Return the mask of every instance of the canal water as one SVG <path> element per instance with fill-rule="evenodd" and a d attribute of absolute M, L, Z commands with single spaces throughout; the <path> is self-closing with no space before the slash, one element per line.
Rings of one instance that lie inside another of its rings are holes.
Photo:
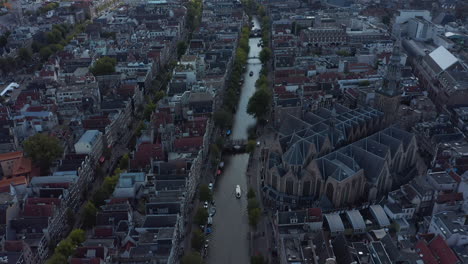
<path fill-rule="evenodd" d="M 250 263 L 248 234 L 249 230 L 249 226 L 247 212 L 247 200 L 246 195 L 248 190 L 246 173 L 248 164 L 249 156 L 247 153 L 224 157 L 225 164 L 225 168 L 222 175 L 218 176 L 214 190 L 214 200 L 216 204 L 216 213 L 213 219 L 213 233 L 208 237 L 209 241 L 209 245 L 207 261 L 210 264 L 245 264 Z M 255 93 L 255 83 L 259 76 L 261 65 L 259 59 L 248 59 L 247 69 L 244 75 L 244 83 L 242 87 L 240 101 L 234 119 L 231 137 L 233 139 L 248 139 L 248 127 L 255 125 L 256 120 L 246 112 L 249 98 Z M 250 38 L 249 43 L 250 48 L 249 57 L 258 57 L 261 50 L 257 45 L 261 38 Z M 235 194 L 235 186 L 240 184 L 242 195 L 240 199 L 236 199 Z M 258 20 L 254 17 L 253 21 L 255 29 L 260 27 Z M 254 76 L 248 76 L 252 70 Z"/>

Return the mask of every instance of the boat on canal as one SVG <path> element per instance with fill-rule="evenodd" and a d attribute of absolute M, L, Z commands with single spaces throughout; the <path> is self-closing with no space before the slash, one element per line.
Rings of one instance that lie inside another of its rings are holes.
<path fill-rule="evenodd" d="M 241 190 L 239 185 L 237 185 L 235 190 L 236 192 L 236 198 L 239 198 L 237 199 L 241 198 Z"/>

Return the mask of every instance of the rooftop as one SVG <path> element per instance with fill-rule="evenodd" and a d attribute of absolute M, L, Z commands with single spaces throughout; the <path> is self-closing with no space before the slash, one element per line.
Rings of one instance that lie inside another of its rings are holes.
<path fill-rule="evenodd" d="M 429 55 L 437 64 L 440 68 L 444 71 L 458 61 L 458 60 L 455 56 L 442 46 L 440 46 L 429 54 Z"/>

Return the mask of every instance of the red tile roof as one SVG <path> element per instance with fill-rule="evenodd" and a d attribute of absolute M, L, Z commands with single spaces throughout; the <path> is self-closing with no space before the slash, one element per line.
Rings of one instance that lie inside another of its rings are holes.
<path fill-rule="evenodd" d="M 28 182 L 26 178 L 27 177 L 21 176 L 17 177 L 15 177 L 6 179 L 2 179 L 0 182 L 0 192 L 9 192 L 10 190 L 10 185 L 16 186 L 17 185 L 26 185 Z"/>
<path fill-rule="evenodd" d="M 101 238 L 104 237 L 109 237 L 113 236 L 113 231 L 112 227 L 96 227 L 94 230 L 94 236 L 97 237 Z"/>
<path fill-rule="evenodd" d="M 446 193 L 438 195 L 437 199 L 437 203 L 447 203 L 459 201 L 463 201 L 463 193 L 457 193 L 451 192 L 453 193 Z"/>
<path fill-rule="evenodd" d="M 5 241 L 4 243 L 4 247 L 5 251 L 10 252 L 21 252 L 23 249 L 23 241 L 19 240 L 14 240 L 16 241 L 11 240 L 9 241 Z"/>
<path fill-rule="evenodd" d="M 461 179 L 460 175 L 452 170 L 451 170 L 447 173 L 458 183 L 462 182 L 461 181 Z"/>
<path fill-rule="evenodd" d="M 309 208 L 308 211 L 308 221 L 311 222 L 321 222 L 322 220 L 322 212 L 321 208 Z"/>
<path fill-rule="evenodd" d="M 422 258 L 425 264 L 455 264 L 459 262 L 459 261 L 455 254 L 445 241 L 442 236 L 438 235 L 428 243 L 424 240 L 418 241 L 416 245 L 416 251 Z"/>
<path fill-rule="evenodd" d="M 445 241 L 442 236 L 438 235 L 433 240 L 429 242 L 429 248 L 434 256 L 438 259 L 440 264 L 454 264 L 459 262 L 459 261 L 455 254 Z"/>
<path fill-rule="evenodd" d="M 420 255 L 424 262 L 424 264 L 438 264 L 437 259 L 433 256 L 431 251 L 424 240 L 421 240 L 416 243 L 416 252 L 419 256 Z"/>
<path fill-rule="evenodd" d="M 45 204 L 50 205 L 55 205 L 59 206 L 61 204 L 61 200 L 58 198 L 44 198 L 36 197 L 32 197 L 27 199 L 26 204 L 33 205 Z"/>
<path fill-rule="evenodd" d="M 105 254 L 104 247 L 94 246 L 95 247 L 90 246 L 88 247 L 80 247 L 76 249 L 75 256 L 83 258 L 86 257 L 86 253 L 89 251 L 87 250 L 91 250 L 95 251 L 95 257 L 98 258 L 104 259 L 106 257 Z"/>
<path fill-rule="evenodd" d="M 160 125 L 164 126 L 168 124 L 172 124 L 173 122 L 172 116 L 168 113 L 164 111 L 154 112 L 152 119 L 153 117 L 153 122 L 155 127 L 159 129 Z"/>
<path fill-rule="evenodd" d="M 177 150 L 182 151 L 195 150 L 200 148 L 203 144 L 203 136 L 198 136 L 200 137 L 191 137 L 176 139 L 174 142 L 174 148 Z"/>
<path fill-rule="evenodd" d="M 150 164 L 150 159 L 157 160 L 164 160 L 165 156 L 164 150 L 161 144 L 159 143 L 154 144 L 148 143 L 143 143 L 138 146 L 133 160 L 131 162 L 132 167 L 139 168 L 143 168 Z"/>
<path fill-rule="evenodd" d="M 126 96 L 130 96 L 130 97 L 134 95 L 136 88 L 137 90 L 137 85 L 135 84 L 124 84 L 120 86 L 117 92 L 118 92 L 119 95 Z"/>
<path fill-rule="evenodd" d="M 11 152 L 0 154 L 0 162 L 14 159 L 18 159 L 24 156 L 22 151 L 18 151 L 16 152 Z"/>
<path fill-rule="evenodd" d="M 16 161 L 14 165 L 13 170 L 12 172 L 13 176 L 25 175 L 26 176 L 30 174 L 32 170 L 32 161 L 30 158 L 22 157 Z"/>
<path fill-rule="evenodd" d="M 29 204 L 25 204 L 23 212 L 23 216 L 28 217 L 50 217 L 53 215 L 54 207 L 53 205 L 46 205 L 48 204 L 41 205 Z"/>

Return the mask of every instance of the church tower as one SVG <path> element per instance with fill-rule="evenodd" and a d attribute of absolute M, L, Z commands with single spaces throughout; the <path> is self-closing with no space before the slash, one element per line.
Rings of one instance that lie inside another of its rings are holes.
<path fill-rule="evenodd" d="M 375 107 L 384 113 L 384 118 L 385 125 L 390 125 L 395 121 L 397 117 L 398 107 L 400 103 L 401 89 L 400 91 L 401 68 L 400 46 L 395 42 L 389 64 L 388 64 L 386 73 L 383 79 L 382 87 L 376 91 Z"/>

